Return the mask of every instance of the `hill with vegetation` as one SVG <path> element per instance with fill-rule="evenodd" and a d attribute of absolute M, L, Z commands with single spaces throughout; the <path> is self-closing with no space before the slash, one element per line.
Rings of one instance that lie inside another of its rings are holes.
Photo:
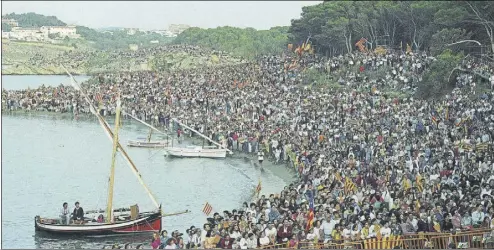
<path fill-rule="evenodd" d="M 234 55 L 250 59 L 265 55 L 279 54 L 286 48 L 288 39 L 288 27 L 275 27 L 268 30 L 258 30 L 251 28 L 239 28 L 226 26 L 212 29 L 205 29 L 194 27 L 186 30 L 177 36 L 173 43 L 178 44 L 185 44 L 209 47 L 216 50 L 226 51 L 231 53 Z"/>

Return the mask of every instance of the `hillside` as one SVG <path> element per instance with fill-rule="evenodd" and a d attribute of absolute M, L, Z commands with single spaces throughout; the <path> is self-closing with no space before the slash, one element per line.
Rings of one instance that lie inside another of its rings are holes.
<path fill-rule="evenodd" d="M 32 27 L 53 26 L 63 26 L 68 25 L 57 18 L 58 17 L 52 16 L 45 16 L 40 14 L 32 13 L 34 12 L 30 12 L 28 13 L 19 14 L 13 13 L 7 14 L 2 16 L 2 18 L 11 19 L 13 19 L 17 21 L 20 27 Z"/>
<path fill-rule="evenodd" d="M 238 59 L 227 57 L 216 56 L 211 52 L 201 50 L 187 49 L 182 49 L 183 46 L 162 46 L 151 48 L 140 48 L 135 51 L 128 49 L 123 49 L 110 51 L 106 50 L 98 50 L 88 45 L 84 46 L 74 47 L 69 44 L 62 44 L 58 45 L 42 43 L 28 42 L 3 41 L 2 66 L 2 74 L 24 74 L 28 75 L 35 74 L 65 74 L 65 72 L 59 64 L 63 64 L 71 73 L 78 74 L 95 74 L 105 72 L 153 70 L 183 69 L 211 65 L 217 65 L 239 63 Z"/>
<path fill-rule="evenodd" d="M 251 28 L 244 28 L 246 29 L 225 26 L 212 29 L 205 29 L 194 27 L 186 30 L 177 36 L 173 43 L 178 44 L 185 44 L 203 46 L 217 50 L 226 51 L 238 56 L 251 59 L 263 55 L 279 54 L 285 49 L 288 39 L 288 27 L 275 27 L 268 30 L 258 30 Z"/>

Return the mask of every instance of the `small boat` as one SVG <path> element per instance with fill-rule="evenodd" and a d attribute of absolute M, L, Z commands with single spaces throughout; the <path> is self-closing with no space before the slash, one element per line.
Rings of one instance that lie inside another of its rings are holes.
<path fill-rule="evenodd" d="M 214 141 L 192 128 L 182 123 L 175 118 L 171 118 L 180 125 L 184 127 L 197 134 L 206 140 L 210 141 L 210 142 L 216 146 L 197 146 L 177 147 L 173 147 L 173 140 L 171 146 L 164 149 L 168 156 L 183 157 L 191 157 L 214 158 L 226 158 L 227 152 L 231 154 L 233 153 L 231 150 L 227 149 L 225 145 L 222 145 Z"/>
<path fill-rule="evenodd" d="M 163 148 L 169 145 L 167 141 L 143 141 L 133 140 L 129 140 L 127 145 L 130 147 L 134 147 L 151 148 Z"/>
<path fill-rule="evenodd" d="M 142 141 L 136 140 L 129 140 L 127 145 L 130 147 L 134 147 L 151 148 L 163 148 L 167 146 L 168 146 L 168 141 L 161 140 L 159 141 L 151 141 L 151 140 L 153 129 L 151 128 L 148 136 L 146 140 L 140 140 Z"/>
<path fill-rule="evenodd" d="M 38 215 L 34 217 L 35 226 L 35 230 L 52 234 L 57 235 L 77 236 L 82 235 L 104 235 L 127 234 L 158 232 L 162 230 L 162 217 L 167 215 L 162 215 L 161 205 L 159 205 L 154 196 L 143 180 L 141 175 L 133 162 L 117 138 L 120 124 L 121 102 L 118 96 L 117 101 L 115 125 L 115 129 L 113 132 L 109 125 L 97 111 L 87 95 L 68 71 L 75 89 L 79 90 L 89 105 L 91 113 L 97 117 L 99 123 L 113 144 L 109 183 L 106 210 L 98 210 L 87 212 L 82 217 L 75 220 L 69 220 L 64 223 L 58 218 L 52 218 L 42 217 Z M 145 212 L 140 212 L 137 204 L 130 206 L 130 209 L 113 209 L 113 195 L 116 161 L 115 161 L 117 152 L 121 153 L 130 168 L 156 207 L 155 211 Z M 88 214 L 94 214 L 94 217 L 91 216 L 87 217 Z M 92 219 L 98 216 L 98 220 Z M 175 213 L 177 215 L 182 213 Z"/>
<path fill-rule="evenodd" d="M 165 148 L 165 150 L 169 156 L 182 157 L 192 157 L 213 158 L 226 158 L 227 153 L 226 149 L 219 148 L 206 146 L 203 147 L 199 146 L 188 146 L 184 148 L 178 147 L 169 147 Z"/>

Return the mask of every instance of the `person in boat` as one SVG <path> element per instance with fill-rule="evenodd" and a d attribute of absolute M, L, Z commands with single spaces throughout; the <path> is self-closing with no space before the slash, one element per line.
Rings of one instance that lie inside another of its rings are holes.
<path fill-rule="evenodd" d="M 75 221 L 80 221 L 80 222 L 84 220 L 84 212 L 82 207 L 80 207 L 80 203 L 78 202 L 76 202 L 75 205 L 75 207 L 73 211 L 72 218 Z"/>
<path fill-rule="evenodd" d="M 68 203 L 66 202 L 63 203 L 63 208 L 62 208 L 60 216 L 61 218 L 61 224 L 65 224 L 65 225 L 69 224 L 70 218 L 70 211 L 68 207 Z"/>

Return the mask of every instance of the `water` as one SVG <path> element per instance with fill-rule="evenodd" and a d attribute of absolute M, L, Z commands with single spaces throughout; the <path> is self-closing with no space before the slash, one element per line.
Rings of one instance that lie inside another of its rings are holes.
<path fill-rule="evenodd" d="M 68 202 L 72 210 L 74 202 L 78 200 L 86 211 L 106 207 L 107 183 L 111 160 L 111 143 L 95 120 L 84 120 L 62 119 L 57 115 L 12 115 L 2 114 L 2 121 L 2 247 L 7 248 L 99 248 L 109 243 L 142 242 L 148 243 L 151 236 L 88 238 L 57 238 L 40 235 L 34 231 L 34 216 L 39 215 L 56 218 L 64 202 Z M 169 231 L 176 229 L 183 231 L 192 225 L 201 227 L 207 217 L 201 212 L 206 200 L 213 206 L 214 212 L 239 208 L 242 202 L 249 200 L 260 177 L 263 184 L 262 194 L 277 193 L 285 186 L 288 179 L 283 175 L 284 167 L 280 166 L 269 168 L 262 173 L 248 162 L 241 159 L 230 158 L 222 160 L 214 159 L 191 159 L 165 158 L 163 150 L 158 149 L 126 148 L 141 173 L 144 180 L 162 205 L 166 214 L 188 210 L 192 213 L 163 219 L 163 227 Z M 126 207 L 138 203 L 141 211 L 153 209 L 153 204 L 123 159 L 118 156 L 116 171 L 114 201 L 114 207 Z M 120 139 L 123 145 L 127 140 L 147 136 L 148 128 L 125 120 L 120 133 Z"/>
<path fill-rule="evenodd" d="M 7 90 L 14 90 L 27 89 L 28 87 L 32 89 L 37 88 L 43 85 L 48 86 L 59 86 L 60 84 L 67 85 L 71 85 L 70 81 L 70 77 L 65 75 L 6 75 L 2 75 L 2 88 L 5 88 Z M 73 76 L 79 83 L 87 80 L 91 77 L 87 76 Z"/>

